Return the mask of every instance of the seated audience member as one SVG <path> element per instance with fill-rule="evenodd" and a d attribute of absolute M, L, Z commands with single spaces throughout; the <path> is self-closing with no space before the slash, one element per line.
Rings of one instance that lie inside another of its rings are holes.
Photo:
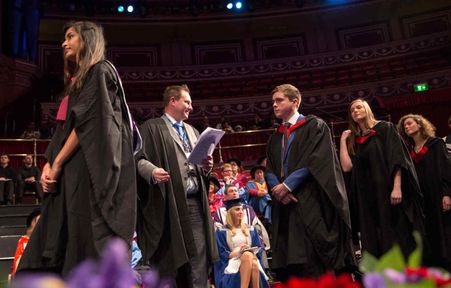
<path fill-rule="evenodd" d="M 208 116 L 205 115 L 202 119 L 200 126 L 200 130 L 198 131 L 202 131 L 201 132 L 205 130 L 209 127 L 211 127 Z"/>
<path fill-rule="evenodd" d="M 244 195 L 245 191 L 244 186 L 240 181 L 233 176 L 233 174 L 232 165 L 228 163 L 224 163 L 221 168 L 221 172 L 223 177 L 224 178 L 220 180 L 220 188 L 217 192 L 216 194 L 222 196 L 225 194 L 224 189 L 226 185 L 235 185 L 238 190 L 240 195 Z"/>
<path fill-rule="evenodd" d="M 271 209 L 272 209 L 270 205 L 271 197 L 268 193 L 268 189 L 267 184 L 264 177 L 265 169 L 263 166 L 256 166 L 251 169 L 251 174 L 252 180 L 248 181 L 246 185 L 245 192 L 245 199 L 254 209 L 256 211 L 262 214 L 265 219 L 271 224 Z"/>
<path fill-rule="evenodd" d="M 446 144 L 447 151 L 450 155 L 451 151 L 451 115 L 448 119 L 448 125 L 449 131 L 448 135 L 443 138 L 443 140 L 444 140 Z"/>
<path fill-rule="evenodd" d="M 267 128 L 268 124 L 262 119 L 260 115 L 256 114 L 255 115 L 250 127 L 250 130 L 256 130 L 263 129 Z"/>
<path fill-rule="evenodd" d="M 222 121 L 222 130 L 226 132 L 226 133 L 230 133 L 234 132 L 233 128 L 232 127 L 229 123 L 228 121 L 224 121 L 223 123 Z"/>
<path fill-rule="evenodd" d="M 226 163 L 229 163 L 232 167 L 232 176 L 233 178 L 238 180 L 240 184 L 241 185 L 239 186 L 244 188 L 248 180 L 247 176 L 241 173 L 242 170 L 241 161 L 235 158 L 232 158 L 226 161 Z"/>
<path fill-rule="evenodd" d="M 255 288 L 262 287 L 269 287 L 266 276 L 262 267 L 261 260 L 262 249 L 260 240 L 256 230 L 252 226 L 248 226 L 243 220 L 244 217 L 243 202 L 241 198 L 225 201 L 227 212 L 227 225 L 216 231 L 216 238 L 220 259 L 215 265 L 214 269 L 215 273 L 215 283 L 217 288 L 242 287 L 251 287 Z"/>
<path fill-rule="evenodd" d="M 21 134 L 20 138 L 27 139 L 38 139 L 41 137 L 39 129 L 36 128 L 35 122 L 30 122 L 28 125 L 26 130 Z"/>
<path fill-rule="evenodd" d="M 279 124 L 278 119 L 276 119 L 274 115 L 271 115 L 269 123 L 269 128 L 276 128 L 276 129 L 280 126 L 280 122 Z"/>
<path fill-rule="evenodd" d="M 265 156 L 261 156 L 257 161 L 257 165 L 260 166 L 266 167 L 265 168 L 266 170 L 267 160 L 266 154 Z"/>
<path fill-rule="evenodd" d="M 210 214 L 213 216 L 216 211 L 219 207 L 222 207 L 223 196 L 215 193 L 219 190 L 220 186 L 218 179 L 212 176 L 210 176 L 209 189 L 208 198 L 210 210 Z"/>
<path fill-rule="evenodd" d="M 24 235 L 19 239 L 14 258 L 14 259 L 11 276 L 12 274 L 13 278 L 15 274 L 20 261 L 21 257 L 24 252 L 27 245 L 30 237 L 33 231 L 35 226 L 39 220 L 40 216 L 41 213 L 39 208 L 37 208 L 31 212 L 28 216 L 26 222 L 27 227 L 26 234 Z"/>
<path fill-rule="evenodd" d="M 244 130 L 243 126 L 238 124 L 238 125 L 235 126 L 234 129 L 235 132 L 240 132 Z"/>
<path fill-rule="evenodd" d="M 225 120 L 225 117 L 221 117 L 219 122 L 216 124 L 215 128 L 218 129 L 222 129 L 222 124 Z"/>
<path fill-rule="evenodd" d="M 268 234 L 266 229 L 262 223 L 256 215 L 255 210 L 250 206 L 244 203 L 243 208 L 244 213 L 243 220 L 246 225 L 255 227 L 256 228 L 266 250 L 270 249 L 270 243 Z M 219 208 L 217 209 L 213 217 L 214 224 L 217 229 L 222 228 L 226 223 L 226 219 L 227 211 L 224 204 Z M 234 199 L 241 198 L 239 194 L 236 186 L 232 185 L 227 185 L 225 188 L 225 192 L 223 202 Z"/>
<path fill-rule="evenodd" d="M 12 197 L 14 193 L 14 186 L 16 175 L 12 167 L 9 166 L 9 156 L 6 154 L 1 154 L 0 157 L 0 204 L 6 205 L 12 203 Z"/>
<path fill-rule="evenodd" d="M 42 198 L 42 189 L 39 181 L 41 176 L 41 172 L 39 168 L 33 165 L 33 155 L 26 155 L 23 160 L 23 166 L 18 170 L 17 175 L 17 179 L 18 187 L 16 195 L 16 203 L 21 203 L 22 198 L 26 189 L 30 191 L 36 192 L 37 197 L 40 199 Z"/>

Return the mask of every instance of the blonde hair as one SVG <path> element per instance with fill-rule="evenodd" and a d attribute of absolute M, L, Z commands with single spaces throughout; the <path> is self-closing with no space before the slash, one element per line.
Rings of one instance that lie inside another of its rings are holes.
<path fill-rule="evenodd" d="M 290 84 L 283 84 L 278 86 L 277 86 L 273 89 L 271 94 L 273 94 L 277 92 L 280 92 L 285 95 L 288 99 L 292 101 L 297 99 L 298 101 L 297 109 L 300 106 L 302 98 L 300 91 L 294 86 Z"/>
<path fill-rule="evenodd" d="M 228 210 L 227 209 L 226 219 L 226 223 L 233 237 L 236 233 L 236 229 L 238 229 L 234 227 L 234 222 L 232 218 L 233 218 L 231 211 L 233 208 L 233 207 Z M 246 224 L 241 220 L 240 227 L 240 229 L 245 236 L 248 237 L 249 235 L 249 230 Z"/>
<path fill-rule="evenodd" d="M 232 165 L 228 163 L 224 163 L 221 167 L 221 171 L 224 171 L 226 167 L 227 168 L 231 168 L 232 170 Z"/>
<path fill-rule="evenodd" d="M 105 59 L 105 41 L 102 27 L 92 22 L 86 21 L 80 21 L 76 22 L 70 22 L 65 25 L 64 29 L 64 33 L 66 33 L 68 29 L 73 28 L 79 36 L 79 49 L 76 55 L 75 68 L 69 63 L 68 59 L 64 58 L 64 78 L 66 86 L 66 95 L 70 95 L 80 91 L 84 80 L 90 68 L 97 63 Z M 69 80 L 73 77 L 73 81 Z"/>
<path fill-rule="evenodd" d="M 402 116 L 400 120 L 398 121 L 397 128 L 399 133 L 406 142 L 412 145 L 414 144 L 414 142 L 412 138 L 405 133 L 404 124 L 405 121 L 410 118 L 414 120 L 420 127 L 420 132 L 422 139 L 426 139 L 430 137 L 435 137 L 435 133 L 436 129 L 434 125 L 431 122 L 421 115 L 417 114 L 409 114 Z"/>
<path fill-rule="evenodd" d="M 355 141 L 356 137 L 360 136 L 362 132 L 358 124 L 353 120 L 351 110 L 352 105 L 357 102 L 361 102 L 364 109 L 366 113 L 365 127 L 369 129 L 375 125 L 376 121 L 375 117 L 367 101 L 360 98 L 352 101 L 349 106 L 348 110 L 348 114 L 349 130 L 351 130 L 351 134 L 347 141 L 347 146 L 349 154 L 355 155 Z"/>

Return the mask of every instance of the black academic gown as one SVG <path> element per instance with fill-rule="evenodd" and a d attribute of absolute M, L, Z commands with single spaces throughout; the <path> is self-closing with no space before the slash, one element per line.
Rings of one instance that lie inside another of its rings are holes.
<path fill-rule="evenodd" d="M 329 270 L 341 269 L 350 264 L 354 264 L 352 249 L 350 220 L 348 204 L 345 186 L 338 158 L 331 137 L 329 128 L 324 121 L 314 116 L 307 116 L 305 124 L 294 130 L 295 135 L 290 147 L 288 158 L 288 175 L 299 168 L 307 168 L 311 174 L 307 180 L 291 193 L 298 199 L 298 203 L 292 203 L 285 205 L 277 201 L 273 201 L 273 236 L 271 245 L 273 250 L 272 268 L 277 269 L 283 268 L 289 265 L 308 264 L 311 276 L 317 277 Z M 276 132 L 269 138 L 267 154 L 267 169 L 276 175 L 280 182 L 283 182 L 280 176 L 281 166 L 281 146 L 283 134 Z"/>
<path fill-rule="evenodd" d="M 425 225 L 427 237 L 431 246 L 431 255 L 426 255 L 426 264 L 435 266 L 437 265 L 450 270 L 451 268 L 451 211 L 443 212 L 442 200 L 445 195 L 451 197 L 451 159 L 448 157 L 444 141 L 439 138 L 429 138 L 425 144 L 422 151 L 415 153 L 411 148 L 411 153 L 424 199 Z"/>
<path fill-rule="evenodd" d="M 375 256 L 380 257 L 392 247 L 394 243 L 398 243 L 406 257 L 415 247 L 415 242 L 413 236 L 413 230 L 417 230 L 424 235 L 423 216 L 421 207 L 422 203 L 422 197 L 413 164 L 407 149 L 393 124 L 385 121 L 380 121 L 373 127 L 374 135 L 370 136 L 361 144 L 356 143 L 356 155 L 352 157 L 353 167 L 351 173 L 351 195 L 359 225 L 363 249 Z M 399 205 L 391 205 L 390 197 L 393 187 L 395 171 L 400 167 L 402 181 L 401 185 L 402 201 Z"/>
<path fill-rule="evenodd" d="M 140 132 L 144 143 L 143 148 L 136 159 L 145 159 L 169 172 L 172 180 L 164 183 L 149 185 L 142 177 L 138 177 L 138 214 L 137 225 L 138 243 L 142 253 L 144 262 L 158 268 L 160 275 L 173 277 L 177 276 L 177 269 L 188 263 L 190 258 L 196 254 L 196 247 L 190 223 L 186 198 L 176 154 L 176 145 L 163 118 L 155 118 L 147 121 L 140 126 Z M 211 219 L 207 195 L 209 182 L 208 177 L 201 176 L 201 181 L 199 181 L 200 196 L 206 232 L 207 258 L 210 264 L 218 260 L 218 254 L 213 225 Z M 198 175 L 202 175 L 200 168 L 196 167 Z"/>
<path fill-rule="evenodd" d="M 131 243 L 135 226 L 136 202 L 136 178 L 132 144 L 132 137 L 128 115 L 124 108 L 125 98 L 120 94 L 118 78 L 110 66 L 102 60 L 91 68 L 79 93 L 70 96 L 67 111 L 67 117 L 64 125 L 59 124 L 46 152 L 47 161 L 52 164 L 72 130 L 75 129 L 79 142 L 79 146 L 68 160 L 63 165 L 56 193 L 45 193 L 42 205 L 42 215 L 31 237 L 18 269 L 29 269 L 50 270 L 65 275 L 76 265 L 87 258 L 96 257 L 109 239 L 118 236 L 128 243 Z"/>

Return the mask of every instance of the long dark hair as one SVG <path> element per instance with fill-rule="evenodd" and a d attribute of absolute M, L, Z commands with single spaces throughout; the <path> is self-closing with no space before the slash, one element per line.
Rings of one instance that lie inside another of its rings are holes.
<path fill-rule="evenodd" d="M 64 76 L 66 87 L 65 95 L 70 95 L 79 92 L 82 86 L 85 77 L 90 68 L 97 63 L 105 59 L 105 41 L 102 27 L 92 22 L 86 21 L 81 21 L 77 22 L 70 22 L 65 25 L 64 30 L 65 34 L 69 28 L 73 28 L 79 35 L 79 49 L 76 56 L 76 60 L 73 64 L 66 59 L 64 59 Z"/>

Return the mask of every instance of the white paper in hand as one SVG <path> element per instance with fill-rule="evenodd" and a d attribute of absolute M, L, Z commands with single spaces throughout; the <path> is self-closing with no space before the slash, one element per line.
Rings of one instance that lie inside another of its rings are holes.
<path fill-rule="evenodd" d="M 225 132 L 221 130 L 209 127 L 203 131 L 199 137 L 188 158 L 188 163 L 196 164 L 200 165 L 203 160 L 207 159 L 208 156 L 212 154 L 216 146 L 219 142 L 225 133 Z"/>

